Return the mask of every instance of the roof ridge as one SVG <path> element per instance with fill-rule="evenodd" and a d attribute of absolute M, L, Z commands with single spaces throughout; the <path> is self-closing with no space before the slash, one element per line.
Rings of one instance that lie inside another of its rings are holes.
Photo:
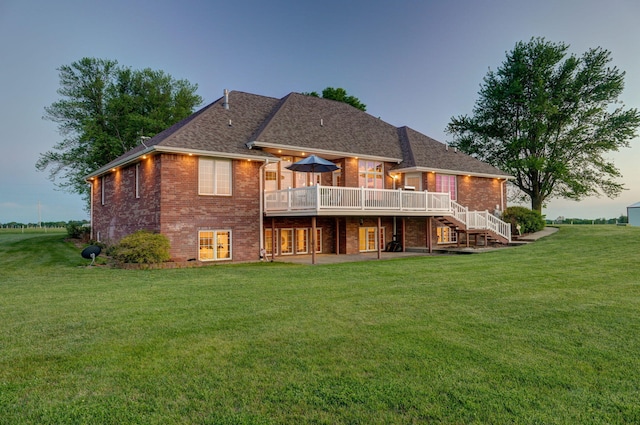
<path fill-rule="evenodd" d="M 189 123 L 195 121 L 211 108 L 223 98 L 221 97 L 216 100 L 205 106 L 182 120 L 175 123 L 171 126 L 152 137 L 147 145 L 148 146 L 155 146 L 159 145 L 169 137 L 177 133 Z M 154 139 L 158 139 L 158 140 L 154 142 Z"/>
<path fill-rule="evenodd" d="M 150 146 L 158 144 L 163 141 L 171 135 L 178 134 L 181 129 L 187 124 L 192 121 L 196 121 L 202 115 L 217 104 L 221 104 L 224 100 L 225 96 L 223 95 L 209 104 L 202 108 L 183 120 L 177 123 L 160 133 L 159 133 L 150 140 L 156 137 L 167 131 L 171 130 L 175 125 L 182 124 L 180 127 L 174 130 L 165 136 L 158 143 L 149 145 Z M 232 94 L 241 95 L 245 95 L 258 97 L 265 98 L 278 99 L 278 98 L 269 96 L 265 96 L 247 92 L 235 90 L 232 90 L 227 93 L 231 97 Z"/>
<path fill-rule="evenodd" d="M 409 138 L 408 132 L 408 128 L 405 124 L 405 126 L 397 127 L 397 131 L 402 152 L 407 154 L 408 158 L 403 158 L 403 162 L 409 163 L 413 166 L 417 165 L 416 164 L 415 156 Z"/>
<path fill-rule="evenodd" d="M 273 109 L 269 115 L 258 128 L 251 136 L 247 143 L 249 143 L 257 140 L 261 134 L 265 132 L 273 121 L 275 117 L 294 92 L 290 92 L 290 93 L 283 97 L 279 99 L 278 103 Z"/>

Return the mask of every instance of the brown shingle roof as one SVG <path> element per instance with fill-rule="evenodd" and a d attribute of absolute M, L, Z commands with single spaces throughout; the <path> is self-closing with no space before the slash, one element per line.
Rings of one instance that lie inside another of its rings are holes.
<path fill-rule="evenodd" d="M 353 155 L 366 155 L 402 159 L 402 152 L 398 141 L 397 128 L 389 124 L 343 102 L 313 97 L 296 93 L 291 93 L 283 99 L 276 111 L 254 136 L 254 142 L 283 145 L 310 150 L 317 149 L 347 153 Z"/>
<path fill-rule="evenodd" d="M 495 167 L 453 149 L 408 127 L 397 128 L 345 103 L 293 93 L 280 99 L 241 92 L 233 91 L 229 93 L 229 108 L 225 109 L 221 98 L 158 134 L 90 175 L 97 176 L 115 166 L 126 164 L 146 152 L 154 150 L 181 151 L 241 158 L 274 158 L 267 151 L 247 148 L 250 143 L 280 145 L 300 149 L 341 153 L 355 156 L 388 158 L 402 161 L 397 168 L 420 168 L 499 176 L 509 176 Z"/>
<path fill-rule="evenodd" d="M 229 94 L 229 109 L 225 109 L 223 104 L 224 98 L 219 99 L 163 131 L 91 174 L 90 176 L 97 175 L 137 157 L 144 152 L 150 150 L 167 150 L 203 152 L 209 152 L 223 155 L 249 157 L 274 157 L 268 153 L 257 150 L 249 150 L 245 144 L 272 112 L 279 103 L 279 99 L 246 93 L 234 91 Z"/>
<path fill-rule="evenodd" d="M 158 141 L 157 145 L 192 150 L 218 152 L 232 154 L 244 155 L 265 156 L 264 152 L 248 150 L 245 144 L 272 112 L 279 103 L 278 99 L 241 92 L 234 91 L 229 93 L 229 110 L 223 107 L 224 98 L 219 99 L 198 113 L 196 117 L 184 123 L 172 134 Z"/>
<path fill-rule="evenodd" d="M 508 174 L 489 164 L 481 161 L 469 155 L 450 147 L 410 128 L 405 126 L 398 129 L 398 132 L 404 155 L 402 163 L 398 165 L 397 169 L 412 168 L 419 168 L 433 170 L 437 170 L 485 175 L 509 177 Z"/>

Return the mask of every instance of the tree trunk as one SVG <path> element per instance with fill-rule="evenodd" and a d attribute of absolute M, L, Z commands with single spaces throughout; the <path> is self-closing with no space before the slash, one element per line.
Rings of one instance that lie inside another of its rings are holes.
<path fill-rule="evenodd" d="M 536 195 L 538 196 L 531 196 L 531 208 L 533 211 L 537 211 L 538 213 L 542 214 L 542 209 L 544 198 L 540 195 Z"/>

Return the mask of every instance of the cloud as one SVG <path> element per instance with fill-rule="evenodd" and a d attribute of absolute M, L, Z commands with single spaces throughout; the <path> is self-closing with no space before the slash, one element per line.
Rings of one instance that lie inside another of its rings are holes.
<path fill-rule="evenodd" d="M 0 204 L 0 208 L 11 208 L 9 209 L 23 208 L 23 206 L 17 203 L 13 202 L 1 202 Z"/>

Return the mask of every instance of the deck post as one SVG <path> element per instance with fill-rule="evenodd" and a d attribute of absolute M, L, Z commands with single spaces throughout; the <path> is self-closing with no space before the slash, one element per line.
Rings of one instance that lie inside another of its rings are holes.
<path fill-rule="evenodd" d="M 316 265 L 316 246 L 315 242 L 316 236 L 316 216 L 312 216 L 311 225 L 311 239 L 310 237 L 312 256 L 312 264 Z"/>
<path fill-rule="evenodd" d="M 426 224 L 427 243 L 428 253 L 432 253 L 433 252 L 432 241 L 432 218 L 428 216 Z"/>
<path fill-rule="evenodd" d="M 273 262 L 275 258 L 276 248 L 276 235 L 275 222 L 275 218 L 272 218 L 271 222 L 272 234 L 272 257 L 271 261 Z"/>
<path fill-rule="evenodd" d="M 402 216 L 402 252 L 406 252 L 406 218 Z"/>
<path fill-rule="evenodd" d="M 336 228 L 335 230 L 336 234 L 335 238 L 336 248 L 336 255 L 339 255 L 340 251 L 340 246 L 339 248 L 340 240 L 340 226 L 339 217 L 336 217 L 335 220 L 336 224 Z"/>
<path fill-rule="evenodd" d="M 382 239 L 381 236 L 381 218 L 382 217 L 378 216 L 377 221 L 377 233 L 378 237 L 376 243 L 377 241 L 377 258 L 378 260 L 381 259 L 381 251 L 380 240 Z"/>

